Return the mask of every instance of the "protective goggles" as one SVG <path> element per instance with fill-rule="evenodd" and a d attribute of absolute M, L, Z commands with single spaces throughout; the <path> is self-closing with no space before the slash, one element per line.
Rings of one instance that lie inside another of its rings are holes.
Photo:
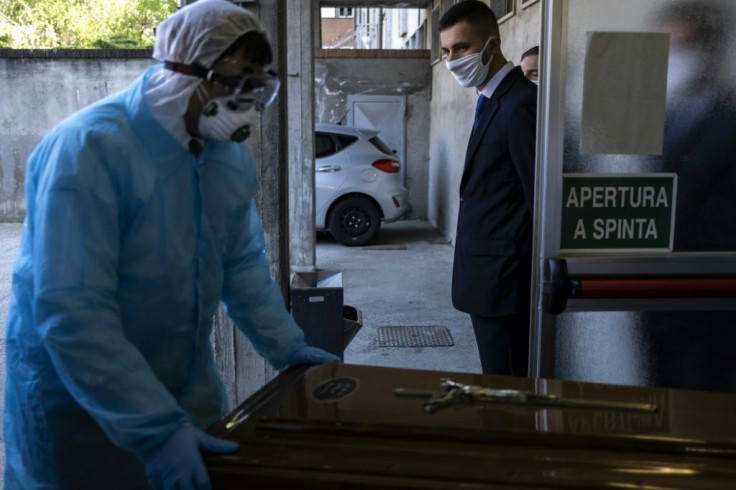
<path fill-rule="evenodd" d="M 271 105 L 278 93 L 280 86 L 280 81 L 276 73 L 270 69 L 262 75 L 249 73 L 239 77 L 226 77 L 199 65 L 189 65 L 168 61 L 164 61 L 164 67 L 173 71 L 197 77 L 228 88 L 231 93 L 231 101 L 227 104 L 231 110 L 245 110 L 252 106 L 259 112 Z"/>

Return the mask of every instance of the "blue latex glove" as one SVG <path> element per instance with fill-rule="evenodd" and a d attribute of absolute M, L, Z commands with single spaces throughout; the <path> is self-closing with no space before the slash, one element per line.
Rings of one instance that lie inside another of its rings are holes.
<path fill-rule="evenodd" d="M 153 488 L 157 490 L 211 490 L 211 483 L 200 453 L 200 449 L 217 453 L 227 453 L 234 452 L 239 447 L 236 442 L 214 437 L 191 425 L 184 425 L 179 429 L 158 449 L 149 455 L 144 460 L 146 475 Z"/>
<path fill-rule="evenodd" d="M 307 345 L 300 348 L 292 354 L 287 363 L 289 366 L 293 366 L 303 364 L 341 363 L 342 362 L 341 358 L 333 354 L 321 349 Z"/>

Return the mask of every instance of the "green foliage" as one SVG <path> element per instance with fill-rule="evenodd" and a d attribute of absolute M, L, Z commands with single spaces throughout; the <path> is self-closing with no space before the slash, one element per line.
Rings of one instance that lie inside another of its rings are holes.
<path fill-rule="evenodd" d="M 92 43 L 95 48 L 106 49 L 135 49 L 140 48 L 139 43 L 136 39 L 133 39 L 124 34 L 114 34 L 107 40 L 98 39 Z"/>
<path fill-rule="evenodd" d="M 86 48 L 119 48 L 132 49 L 147 48 L 153 46 L 153 29 L 163 20 L 176 11 L 178 4 L 177 0 L 0 0 L 0 47 L 19 49 Z"/>

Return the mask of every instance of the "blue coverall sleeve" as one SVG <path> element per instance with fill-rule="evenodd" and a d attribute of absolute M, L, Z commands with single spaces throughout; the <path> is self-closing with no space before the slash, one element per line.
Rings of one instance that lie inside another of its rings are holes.
<path fill-rule="evenodd" d="M 189 418 L 157 378 L 141 353 L 124 335 L 117 298 L 117 268 L 120 250 L 120 212 L 114 181 L 93 151 L 83 145 L 80 149 L 67 149 L 76 146 L 73 142 L 60 141 L 36 155 L 35 167 L 43 166 L 45 161 L 62 162 L 51 170 L 39 171 L 29 215 L 33 231 L 34 325 L 63 384 L 77 403 L 89 413 L 117 446 L 140 455 L 160 445 Z"/>
<path fill-rule="evenodd" d="M 225 265 L 223 300 L 227 312 L 239 328 L 251 341 L 256 351 L 268 361 L 277 370 L 285 369 L 292 354 L 305 344 L 304 335 L 287 310 L 280 290 L 271 275 L 265 252 L 265 245 L 262 227 L 255 203 L 251 200 L 245 222 L 231 245 L 231 251 Z"/>

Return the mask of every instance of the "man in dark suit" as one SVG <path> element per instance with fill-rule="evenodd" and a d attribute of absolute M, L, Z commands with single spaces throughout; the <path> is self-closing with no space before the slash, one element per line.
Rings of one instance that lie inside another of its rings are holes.
<path fill-rule="evenodd" d="M 466 0 L 451 7 L 439 21 L 440 44 L 448 68 L 463 87 L 474 87 L 479 94 L 475 123 L 469 140 L 460 189 L 460 203 L 456 236 L 452 296 L 454 307 L 470 314 L 484 374 L 528 375 L 529 322 L 531 275 L 532 221 L 536 128 L 537 86 L 523 76 L 522 71 L 503 57 L 497 20 L 490 8 L 480 1 Z"/>

